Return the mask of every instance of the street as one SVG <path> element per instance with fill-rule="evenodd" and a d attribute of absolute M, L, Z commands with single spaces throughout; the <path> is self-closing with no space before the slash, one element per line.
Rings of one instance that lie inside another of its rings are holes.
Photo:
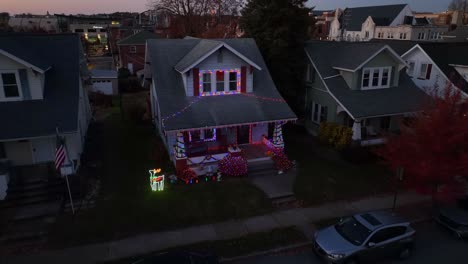
<path fill-rule="evenodd" d="M 412 256 L 408 259 L 404 261 L 398 260 L 388 260 L 380 262 L 387 264 L 399 263 L 410 264 L 423 264 L 456 263 L 466 263 L 466 251 L 468 248 L 468 241 L 459 240 L 453 235 L 441 227 L 432 222 L 419 224 L 413 227 L 417 230 L 415 249 Z M 302 252 L 283 253 L 278 255 L 257 257 L 231 263 L 240 264 L 280 264 L 284 263 L 305 264 L 318 264 L 322 263 L 314 254 L 311 250 L 302 250 Z"/>

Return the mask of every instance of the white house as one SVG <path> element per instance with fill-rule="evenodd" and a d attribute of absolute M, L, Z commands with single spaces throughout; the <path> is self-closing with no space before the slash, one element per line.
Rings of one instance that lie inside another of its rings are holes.
<path fill-rule="evenodd" d="M 433 95 L 435 91 L 440 95 L 444 94 L 444 89 L 451 86 L 459 89 L 464 96 L 468 96 L 468 42 L 458 43 L 422 43 L 410 42 L 404 43 L 392 41 L 385 42 L 393 47 L 402 57 L 406 61 L 408 66 L 407 71 L 408 74 L 416 85 L 427 93 Z"/>
<path fill-rule="evenodd" d="M 347 8 L 342 11 L 339 8 L 335 13 L 335 17 L 330 28 L 329 39 L 339 41 L 368 41 L 375 38 L 380 39 L 411 40 L 428 41 L 437 41 L 441 40 L 441 35 L 449 30 L 449 26 L 440 26 L 432 25 L 429 19 L 423 18 L 416 18 L 413 13 L 408 4 L 400 4 L 396 5 L 371 6 L 351 8 Z"/>
<path fill-rule="evenodd" d="M 93 69 L 90 70 L 91 76 L 91 80 L 92 84 L 90 88 L 90 91 L 101 93 L 108 95 L 118 95 L 119 92 L 118 87 L 118 76 L 117 71 L 113 70 L 107 70 Z"/>
<path fill-rule="evenodd" d="M 70 34 L 50 35 L 19 35 L 11 34 L 0 36 L 0 124 L 0 160 L 6 161 L 13 166 L 20 166 L 52 163 L 55 159 L 56 137 L 57 128 L 65 138 L 69 156 L 75 169 L 78 167 L 91 114 L 87 93 L 83 86 L 81 70 L 85 67 L 81 43 L 78 36 Z M 0 193 L 7 181 L 4 177 L 0 182 Z"/>

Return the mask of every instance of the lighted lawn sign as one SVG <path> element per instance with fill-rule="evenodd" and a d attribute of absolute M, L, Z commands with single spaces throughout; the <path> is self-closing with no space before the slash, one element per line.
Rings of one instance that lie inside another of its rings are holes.
<path fill-rule="evenodd" d="M 150 184 L 152 191 L 163 191 L 164 189 L 164 181 L 165 177 L 164 175 L 160 175 L 161 171 L 161 169 L 151 169 L 153 170 L 149 170 L 150 176 Z"/>

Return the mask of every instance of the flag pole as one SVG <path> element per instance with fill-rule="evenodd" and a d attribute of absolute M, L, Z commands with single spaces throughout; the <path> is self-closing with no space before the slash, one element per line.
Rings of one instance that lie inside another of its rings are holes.
<path fill-rule="evenodd" d="M 67 187 L 68 192 L 70 201 L 70 202 L 71 207 L 72 211 L 73 216 L 75 213 L 73 201 L 71 191 L 69 182 L 67 173 L 65 176 Z M 73 166 L 73 165 L 71 162 L 70 158 L 68 154 L 68 150 L 67 145 L 64 139 L 63 142 L 65 149 L 66 154 L 69 164 Z M 59 131 L 57 126 L 56 129 L 57 134 L 59 137 L 60 139 L 60 136 Z"/>

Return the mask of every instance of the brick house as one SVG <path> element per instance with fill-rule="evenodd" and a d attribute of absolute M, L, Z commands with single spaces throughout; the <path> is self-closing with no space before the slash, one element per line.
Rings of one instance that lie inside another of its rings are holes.
<path fill-rule="evenodd" d="M 159 38 L 158 35 L 148 31 L 141 31 L 124 39 L 123 39 L 117 43 L 119 52 L 119 67 L 129 69 L 132 74 L 144 69 L 145 58 L 146 44 L 147 39 L 154 39 Z"/>

